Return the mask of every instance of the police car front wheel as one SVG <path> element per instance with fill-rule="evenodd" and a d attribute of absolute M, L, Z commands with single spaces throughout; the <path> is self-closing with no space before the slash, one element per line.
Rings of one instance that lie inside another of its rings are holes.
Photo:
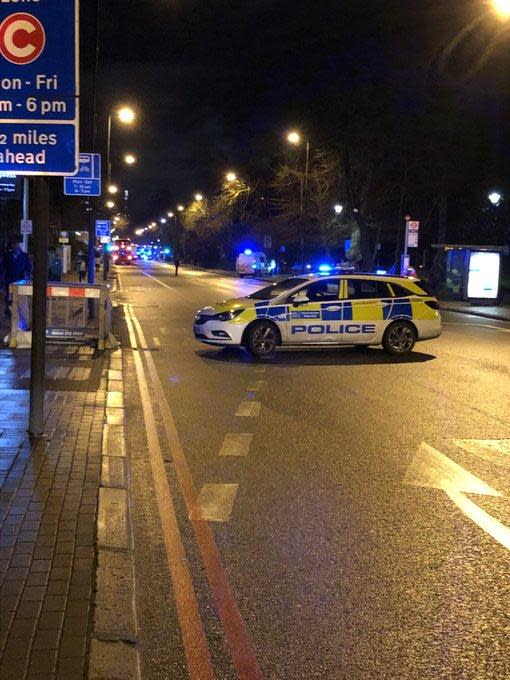
<path fill-rule="evenodd" d="M 393 322 L 386 330 L 382 343 L 385 350 L 391 354 L 402 356 L 407 354 L 412 351 L 417 339 L 417 334 L 415 328 L 406 321 L 402 320 Z"/>
<path fill-rule="evenodd" d="M 247 330 L 245 341 L 245 345 L 248 351 L 255 357 L 261 359 L 268 359 L 273 356 L 278 344 L 278 333 L 275 327 L 272 323 L 262 321 L 255 324 Z"/>

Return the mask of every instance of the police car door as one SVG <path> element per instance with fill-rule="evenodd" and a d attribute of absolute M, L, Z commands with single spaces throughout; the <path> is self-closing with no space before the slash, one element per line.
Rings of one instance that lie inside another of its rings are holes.
<path fill-rule="evenodd" d="M 327 318 L 340 318 L 342 306 L 340 299 L 340 278 L 328 278 L 314 281 L 301 288 L 288 298 L 289 312 L 287 327 L 286 341 L 294 344 L 332 342 L 339 342 L 338 332 L 335 333 L 331 323 Z"/>
<path fill-rule="evenodd" d="M 369 279 L 346 279 L 346 295 L 347 303 L 344 310 L 344 342 L 361 343 L 380 340 L 386 326 L 384 310 L 389 294 L 388 286 L 385 282 Z M 350 316 L 351 322 L 346 321 Z"/>

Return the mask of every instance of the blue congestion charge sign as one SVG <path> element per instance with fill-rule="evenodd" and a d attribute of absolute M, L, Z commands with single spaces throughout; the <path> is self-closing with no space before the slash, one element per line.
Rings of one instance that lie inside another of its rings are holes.
<path fill-rule="evenodd" d="M 27 175 L 72 175 L 78 167 L 79 97 L 79 0 L 26 0 L 19 2 L 0 0 L 0 172 Z"/>

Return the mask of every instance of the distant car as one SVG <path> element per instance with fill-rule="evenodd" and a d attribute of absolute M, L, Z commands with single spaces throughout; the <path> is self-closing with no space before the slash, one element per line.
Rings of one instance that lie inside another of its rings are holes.
<path fill-rule="evenodd" d="M 380 345 L 392 355 L 403 356 L 411 352 L 416 342 L 436 338 L 441 334 L 442 330 L 437 300 L 424 289 L 420 282 L 402 277 L 367 274 L 346 274 L 330 276 L 313 275 L 289 278 L 264 288 L 246 297 L 229 300 L 201 310 L 197 313 L 194 323 L 194 337 L 207 345 L 244 347 L 254 356 L 260 359 L 271 358 L 279 345 L 325 346 L 359 345 L 363 346 Z"/>
<path fill-rule="evenodd" d="M 129 249 L 125 248 L 126 249 L 120 249 L 113 252 L 112 259 L 114 264 L 119 265 L 129 265 L 134 263 L 135 256 L 130 247 Z"/>
<path fill-rule="evenodd" d="M 255 276 L 269 273 L 270 269 L 270 265 L 265 254 L 262 252 L 253 252 L 248 249 L 238 256 L 236 263 L 236 273 L 242 278 L 246 276 Z"/>

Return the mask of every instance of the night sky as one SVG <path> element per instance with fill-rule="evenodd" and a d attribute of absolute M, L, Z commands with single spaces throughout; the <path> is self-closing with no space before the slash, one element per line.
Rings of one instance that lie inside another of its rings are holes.
<path fill-rule="evenodd" d="M 291 125 L 302 128 L 316 145 L 333 145 L 342 122 L 338 114 L 354 90 L 379 88 L 383 97 L 392 96 L 399 114 L 412 116 L 414 107 L 421 106 L 424 85 L 441 49 L 484 8 L 483 0 L 449 0 L 317 0 L 313 2 L 282 0 L 176 0 L 102 1 L 98 101 L 100 129 L 99 146 L 104 144 L 107 110 L 118 103 L 130 102 L 139 110 L 140 122 L 132 132 L 115 131 L 114 152 L 133 150 L 142 158 L 138 168 L 116 177 L 132 191 L 131 209 L 136 220 L 144 219 L 189 198 L 195 190 L 212 191 L 226 169 L 263 174 L 284 150 L 283 134 Z M 482 52 L 498 28 L 496 20 L 488 22 L 468 40 L 448 67 L 454 93 L 462 98 L 465 113 L 485 126 L 496 147 L 502 148 L 508 128 L 504 128 L 509 101 L 508 66 L 508 42 L 498 46 L 484 68 L 466 85 L 459 84 L 460 77 L 478 53 Z M 91 114 L 91 77 L 94 54 L 94 1 L 82 2 L 82 62 L 84 67 L 82 97 L 82 146 L 90 146 Z M 378 118 L 378 102 L 366 103 L 367 121 Z"/>

